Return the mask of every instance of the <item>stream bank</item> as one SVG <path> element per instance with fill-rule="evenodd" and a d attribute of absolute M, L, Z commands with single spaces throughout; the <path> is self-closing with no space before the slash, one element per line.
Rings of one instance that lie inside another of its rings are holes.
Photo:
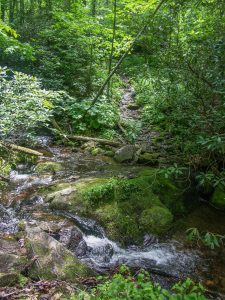
<path fill-rule="evenodd" d="M 184 212 L 183 204 L 187 202 L 191 194 L 181 194 L 180 186 L 164 180 L 163 185 L 159 180 L 154 169 L 140 165 L 118 164 L 110 158 L 99 156 L 93 156 L 82 151 L 74 152 L 71 148 L 51 147 L 51 153 L 47 156 L 41 157 L 37 164 L 18 164 L 10 174 L 10 186 L 2 193 L 1 214 L 0 218 L 2 262 L 6 262 L 2 267 L 1 276 L 14 284 L 21 280 L 21 275 L 37 280 L 44 279 L 61 279 L 76 283 L 77 278 L 93 275 L 97 272 L 105 274 L 117 269 L 119 265 L 125 264 L 135 270 L 145 268 L 155 275 L 155 280 L 167 287 L 176 281 L 191 276 L 195 281 L 200 281 L 211 290 L 224 293 L 223 271 L 224 261 L 223 249 L 214 252 L 206 249 L 193 246 L 185 240 L 184 231 L 193 225 L 197 226 L 202 219 L 200 211 L 204 211 L 205 220 L 210 217 L 210 223 L 214 231 L 223 234 L 224 222 L 224 215 L 218 218 L 216 213 L 204 206 L 197 207 L 199 216 L 194 209 L 196 216 L 194 225 L 187 221 L 182 226 L 176 222 Z M 151 219 L 151 211 L 153 207 L 153 216 L 158 215 L 157 220 Z M 41 257 L 33 265 L 29 263 L 36 257 Z M 48 272 L 43 272 L 40 266 L 48 266 Z M 205 224 L 201 229 L 210 231 Z M 159 211 L 156 215 L 155 206 Z M 62 264 L 60 259 L 67 263 Z"/>

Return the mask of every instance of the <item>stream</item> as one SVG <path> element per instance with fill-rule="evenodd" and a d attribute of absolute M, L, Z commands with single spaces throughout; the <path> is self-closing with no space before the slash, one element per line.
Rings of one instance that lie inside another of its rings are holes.
<path fill-rule="evenodd" d="M 28 224 L 35 226 L 49 227 L 46 231 L 54 238 L 63 243 L 67 240 L 73 226 L 76 225 L 82 234 L 82 243 L 74 250 L 74 254 L 82 261 L 94 269 L 101 273 L 106 273 L 117 268 L 119 265 L 124 264 L 136 270 L 143 268 L 160 277 L 158 280 L 162 285 L 167 286 L 169 278 L 175 281 L 183 279 L 189 276 L 199 281 L 205 282 L 209 279 L 209 274 L 212 270 L 211 265 L 221 265 L 216 256 L 208 256 L 196 248 L 186 247 L 184 242 L 171 236 L 159 240 L 154 236 L 145 236 L 144 242 L 142 246 L 130 245 L 125 248 L 115 241 L 111 241 L 106 235 L 104 229 L 94 220 L 82 217 L 68 212 L 51 210 L 39 192 L 40 187 L 45 186 L 49 186 L 59 182 L 73 182 L 78 179 L 82 178 L 97 177 L 118 177 L 131 178 L 145 167 L 136 165 L 117 165 L 112 159 L 101 156 L 95 157 L 83 152 L 75 152 L 70 149 L 59 147 L 51 147 L 40 160 L 59 162 L 63 165 L 61 170 L 55 174 L 50 174 L 38 175 L 35 171 L 35 165 L 21 164 L 17 165 L 10 175 L 10 185 L 7 191 L 2 192 L 0 208 L 0 227 L 1 235 L 7 236 L 14 235 L 18 229 L 18 223 L 23 220 Z M 218 269 L 215 269 L 214 279 L 220 276 L 217 273 Z M 223 288 L 220 287 L 223 293 Z"/>

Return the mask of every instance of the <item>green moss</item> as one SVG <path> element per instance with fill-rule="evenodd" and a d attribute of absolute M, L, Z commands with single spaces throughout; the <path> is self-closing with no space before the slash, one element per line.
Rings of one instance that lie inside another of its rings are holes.
<path fill-rule="evenodd" d="M 91 150 L 91 154 L 94 156 L 96 156 L 102 153 L 102 150 L 99 148 L 95 148 Z"/>
<path fill-rule="evenodd" d="M 53 174 L 62 170 L 62 167 L 60 163 L 54 162 L 42 162 L 37 165 L 35 169 L 36 173 L 41 174 L 49 173 L 53 173 Z"/>
<path fill-rule="evenodd" d="M 7 188 L 8 184 L 7 182 L 3 181 L 0 180 L 0 190 L 5 190 L 3 189 Z"/>
<path fill-rule="evenodd" d="M 118 180 L 113 183 L 114 193 L 112 192 L 114 196 L 113 200 L 111 199 L 109 203 L 103 206 L 101 204 L 95 211 L 93 216 L 104 226 L 108 235 L 112 239 L 117 240 L 125 244 L 134 242 L 139 243 L 142 239 L 146 229 L 140 226 L 140 218 L 143 211 L 156 206 L 160 207 L 164 207 L 160 200 L 158 196 L 152 192 L 151 187 L 145 177 L 139 177 L 134 179 L 126 180 Z"/>
<path fill-rule="evenodd" d="M 96 178 L 83 179 L 71 184 L 61 184 L 50 188 L 55 191 L 51 194 L 47 195 L 48 201 L 56 208 L 67 209 L 88 217 L 91 217 L 99 221 L 101 225 L 105 228 L 107 233 L 110 238 L 125 243 L 140 242 L 144 233 L 149 232 L 160 234 L 165 232 L 173 218 L 173 214 L 179 214 L 184 210 L 183 201 L 183 189 L 169 179 L 164 178 L 162 174 L 159 173 L 157 169 L 149 169 L 143 171 L 137 178 L 129 179 L 118 179 Z M 67 194 L 67 189 L 71 189 L 71 194 Z"/>
<path fill-rule="evenodd" d="M 144 210 L 141 215 L 140 222 L 141 225 L 144 231 L 157 234 L 161 234 L 167 230 L 171 224 L 173 220 L 173 216 L 169 210 L 167 208 L 158 206 L 154 206 L 154 207 Z"/>
<path fill-rule="evenodd" d="M 105 150 L 103 154 L 106 156 L 110 157 L 114 157 L 115 153 L 115 151 L 109 150 Z"/>
<path fill-rule="evenodd" d="M 116 202 L 102 206 L 95 211 L 93 215 L 98 222 L 103 225 L 106 231 L 109 238 L 113 240 L 119 241 L 123 244 L 127 244 L 135 242 L 138 243 L 142 240 L 142 236 L 139 229 L 137 217 L 133 213 L 128 214 L 124 213 Z"/>
<path fill-rule="evenodd" d="M 214 192 L 212 196 L 211 202 L 216 206 L 219 208 L 220 208 L 224 209 L 225 207 L 225 191 L 223 186 L 221 185 L 217 187 Z"/>
<path fill-rule="evenodd" d="M 32 165 L 37 163 L 38 159 L 38 157 L 33 155 L 28 154 L 20 152 L 19 151 L 16 155 L 15 160 L 15 164 L 22 163 L 30 164 Z"/>
<path fill-rule="evenodd" d="M 84 200 L 89 202 L 92 206 L 93 205 L 109 202 L 113 200 L 114 199 L 114 195 L 115 185 L 117 184 L 117 180 L 113 179 L 109 179 L 111 180 L 100 180 L 91 184 L 86 187 L 81 188 L 80 195 Z"/>
<path fill-rule="evenodd" d="M 158 162 L 160 154 L 158 153 L 150 153 L 146 152 L 142 154 L 141 154 L 138 159 L 138 162 L 146 165 L 150 165 L 154 166 L 158 164 Z"/>
<path fill-rule="evenodd" d="M 79 264 L 79 265 L 74 262 L 74 260 L 69 257 L 67 259 L 66 257 L 65 263 L 62 269 L 62 279 L 72 281 L 70 282 L 75 282 L 81 277 L 95 276 L 95 272 L 90 269 L 88 269 L 85 265 Z"/>
<path fill-rule="evenodd" d="M 151 185 L 152 193 L 157 194 L 160 200 L 172 213 L 176 215 L 180 215 L 184 214 L 186 210 L 185 207 L 185 203 L 184 205 L 186 195 L 185 190 L 185 185 L 184 183 L 180 183 L 176 181 L 169 178 L 167 178 L 156 169 L 147 169 L 140 172 L 140 175 L 144 176 L 146 181 Z"/>
<path fill-rule="evenodd" d="M 11 167 L 12 167 L 10 163 L 5 160 L 0 158 L 0 170 L 2 175 L 5 176 L 9 175 L 10 171 L 11 171 Z"/>
<path fill-rule="evenodd" d="M 4 274 L 6 273 L 0 273 L 0 287 L 10 287 L 16 285 L 19 281 L 19 275 L 16 273 L 10 273 Z"/>
<path fill-rule="evenodd" d="M 161 201 L 161 202 L 175 214 L 179 215 L 185 212 L 184 201 L 184 189 L 178 187 L 174 184 L 173 184 L 171 180 L 164 178 L 164 176 L 159 176 L 153 186 L 153 191 L 158 194 Z"/>

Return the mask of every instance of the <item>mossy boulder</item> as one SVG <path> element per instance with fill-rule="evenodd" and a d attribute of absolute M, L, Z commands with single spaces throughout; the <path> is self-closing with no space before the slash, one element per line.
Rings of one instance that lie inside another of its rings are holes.
<path fill-rule="evenodd" d="M 159 153 L 152 153 L 147 152 L 143 153 L 139 156 L 138 161 L 139 163 L 147 165 L 151 165 L 154 166 L 158 164 L 160 155 Z"/>
<path fill-rule="evenodd" d="M 64 210 L 69 210 L 77 213 L 84 214 L 93 206 L 95 206 L 97 202 L 101 202 L 108 201 L 112 194 L 110 193 L 111 189 L 111 184 L 109 179 L 99 178 L 88 178 L 79 180 L 74 183 L 62 183 L 51 187 L 52 192 L 46 194 L 45 201 L 50 203 L 50 207 L 55 209 Z"/>
<path fill-rule="evenodd" d="M 18 273 L 0 273 L 0 287 L 10 287 L 15 285 L 19 283 L 19 281 L 20 277 Z"/>
<path fill-rule="evenodd" d="M 84 264 L 79 261 L 74 255 L 59 242 L 37 227 L 28 227 L 27 230 L 26 245 L 28 252 L 32 257 L 37 255 L 38 259 L 38 263 L 32 265 L 29 269 L 29 277 L 35 279 L 43 278 L 44 279 L 53 279 L 68 280 L 72 282 L 77 282 L 78 277 L 83 277 L 92 275 L 96 274 L 91 269 Z"/>
<path fill-rule="evenodd" d="M 105 229 L 107 234 L 111 239 L 119 241 L 125 244 L 141 242 L 145 233 L 150 233 L 163 234 L 169 228 L 174 216 L 184 215 L 185 209 L 184 201 L 185 199 L 184 187 L 161 174 L 157 169 L 149 169 L 141 172 L 137 178 L 128 179 L 110 178 L 95 178 L 81 179 L 73 183 L 58 184 L 49 188 L 49 191 L 44 198 L 50 205 L 53 208 L 61 210 L 68 210 L 80 215 L 96 219 Z"/>
<path fill-rule="evenodd" d="M 144 176 L 151 186 L 152 192 L 157 195 L 162 203 L 175 215 L 183 215 L 186 211 L 185 205 L 186 199 L 190 196 L 187 190 L 184 181 L 180 182 L 174 179 L 168 178 L 163 174 L 156 169 L 147 169 L 140 172 L 139 176 Z M 190 193 L 192 198 L 195 196 Z M 191 199 L 187 199 L 188 201 Z"/>
<path fill-rule="evenodd" d="M 43 174 L 50 173 L 54 174 L 61 171 L 62 169 L 62 165 L 60 163 L 56 162 L 53 162 L 49 161 L 47 162 L 42 162 L 38 163 L 35 169 L 35 172 L 39 174 Z"/>
<path fill-rule="evenodd" d="M 142 226 L 144 231 L 149 232 L 156 234 L 159 234 L 166 231 L 169 227 L 171 224 L 173 220 L 173 216 L 172 214 L 167 208 L 159 206 L 154 206 L 154 207 L 144 210 L 141 215 L 140 222 L 141 226 Z"/>
<path fill-rule="evenodd" d="M 225 188 L 221 185 L 217 187 L 214 192 L 212 196 L 211 201 L 213 204 L 214 205 L 219 208 L 225 209 Z"/>

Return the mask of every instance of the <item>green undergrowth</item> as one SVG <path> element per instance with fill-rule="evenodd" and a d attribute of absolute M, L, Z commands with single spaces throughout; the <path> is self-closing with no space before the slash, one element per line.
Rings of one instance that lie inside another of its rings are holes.
<path fill-rule="evenodd" d="M 111 278 L 108 278 L 104 283 L 100 284 L 94 289 L 92 289 L 89 293 L 85 292 L 81 292 L 80 294 L 72 296 L 69 300 L 82 300 L 86 299 L 95 300 L 116 300 L 120 299 L 135 300 L 191 300 L 204 300 L 208 299 L 204 296 L 204 287 L 200 284 L 195 284 L 189 277 L 183 282 L 179 282 L 172 287 L 170 291 L 163 288 L 158 284 L 153 283 L 150 276 L 147 272 L 142 271 L 135 277 L 132 276 L 129 271 L 126 267 L 122 266 L 121 269 L 122 271 Z"/>

